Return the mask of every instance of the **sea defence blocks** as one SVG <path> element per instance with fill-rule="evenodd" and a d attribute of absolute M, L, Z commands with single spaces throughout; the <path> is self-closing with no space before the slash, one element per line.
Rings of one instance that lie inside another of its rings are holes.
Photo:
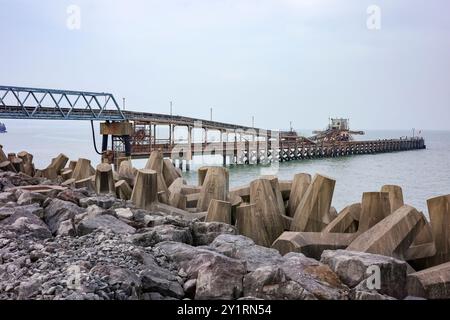
<path fill-rule="evenodd" d="M 320 175 L 316 175 L 312 181 L 296 210 L 291 226 L 291 231 L 308 232 L 319 232 L 323 230 L 329 222 L 329 214 L 335 185 L 336 181 L 328 177 Z"/>

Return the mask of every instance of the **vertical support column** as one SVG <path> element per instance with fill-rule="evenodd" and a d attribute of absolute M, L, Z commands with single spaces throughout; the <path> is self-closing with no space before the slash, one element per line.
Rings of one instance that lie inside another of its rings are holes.
<path fill-rule="evenodd" d="M 222 150 L 223 164 L 224 168 L 227 164 L 227 142 L 226 144 L 225 140 L 223 136 L 225 132 L 226 135 L 226 131 L 220 131 L 220 140 L 222 144 Z"/>
<path fill-rule="evenodd" d="M 256 162 L 258 166 L 261 162 L 260 155 L 260 145 L 259 140 L 260 136 L 259 134 L 259 130 L 257 131 L 256 140 Z"/>
<path fill-rule="evenodd" d="M 234 134 L 234 151 L 233 149 L 234 155 L 234 162 L 237 166 L 238 162 L 238 148 L 237 137 L 237 133 L 235 129 Z"/>
<path fill-rule="evenodd" d="M 193 157 L 192 148 L 192 127 L 188 126 L 188 150 L 186 160 L 186 171 L 190 171 L 191 167 L 191 161 Z"/>
<path fill-rule="evenodd" d="M 154 149 L 156 149 L 156 143 L 157 135 L 156 128 L 156 124 L 154 124 L 153 127 L 153 135 L 154 145 Z"/>

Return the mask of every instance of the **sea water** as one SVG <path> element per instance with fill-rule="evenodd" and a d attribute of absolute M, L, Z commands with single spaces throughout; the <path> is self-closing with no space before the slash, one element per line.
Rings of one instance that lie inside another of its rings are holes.
<path fill-rule="evenodd" d="M 405 203 L 413 206 L 427 214 L 426 200 L 433 197 L 450 193 L 450 131 L 425 131 L 420 134 L 425 138 L 427 149 L 401 152 L 331 158 L 285 162 L 275 166 L 240 165 L 230 167 L 230 186 L 234 187 L 246 184 L 263 174 L 274 173 L 282 180 L 292 179 L 295 174 L 302 172 L 313 174 L 320 173 L 336 179 L 336 185 L 332 204 L 339 211 L 347 205 L 361 201 L 362 192 L 379 191 L 384 184 L 396 184 L 403 188 Z M 4 146 L 4 151 L 7 153 L 25 150 L 33 154 L 36 167 L 44 169 L 57 154 L 63 153 L 72 159 L 85 158 L 91 159 L 94 165 L 101 159 L 94 149 L 90 123 L 69 121 L 23 121 L 10 120 L 4 121 L 9 133 L 0 134 L 0 144 Z M 184 173 L 186 180 L 193 184 L 197 183 L 197 174 L 195 169 L 204 164 L 222 164 L 221 156 L 199 156 L 194 159 L 191 172 Z M 411 131 L 368 131 L 365 136 L 356 138 L 365 140 L 374 139 L 397 138 L 413 135 Z M 102 139 L 98 132 L 98 124 L 96 124 L 96 142 L 99 147 Z M 139 168 L 145 166 L 145 160 L 135 160 L 134 165 Z"/>

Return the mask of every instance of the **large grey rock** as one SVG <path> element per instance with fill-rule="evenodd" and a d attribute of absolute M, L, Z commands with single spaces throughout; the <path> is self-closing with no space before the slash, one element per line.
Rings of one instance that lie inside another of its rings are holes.
<path fill-rule="evenodd" d="M 30 205 L 36 203 L 40 205 L 42 205 L 44 201 L 45 201 L 47 197 L 39 193 L 25 191 L 19 196 L 17 201 L 18 205 Z"/>
<path fill-rule="evenodd" d="M 244 277 L 244 283 L 243 281 L 244 290 L 243 294 L 247 297 L 254 297 L 266 300 L 317 300 L 314 296 L 306 290 L 298 283 L 288 278 L 282 269 L 276 266 L 266 266 L 257 269 Z"/>
<path fill-rule="evenodd" d="M 4 226 L 12 230 L 21 235 L 26 234 L 39 239 L 44 239 L 51 238 L 52 234 L 45 223 L 39 218 L 35 215 L 27 212 L 18 212 L 3 220 L 0 222 L 0 226 Z"/>
<path fill-rule="evenodd" d="M 70 236 L 75 237 L 77 234 L 76 228 L 72 220 L 66 220 L 61 222 L 56 233 L 57 236 L 63 236 L 61 237 Z"/>
<path fill-rule="evenodd" d="M 101 215 L 90 218 L 87 218 L 83 220 L 78 224 L 77 228 L 77 232 L 79 236 L 86 235 L 95 231 L 99 229 L 105 230 L 109 230 L 115 233 L 120 234 L 131 234 L 135 233 L 135 229 L 127 224 L 112 216 L 108 215 Z"/>
<path fill-rule="evenodd" d="M 192 236 L 190 230 L 187 228 L 182 228 L 171 225 L 160 225 L 147 230 L 145 232 L 137 234 L 133 236 L 133 243 L 140 246 L 149 247 L 153 246 L 159 242 L 170 241 L 192 244 Z"/>
<path fill-rule="evenodd" d="M 39 204 L 35 203 L 36 204 L 21 206 L 13 206 L 9 207 L 9 206 L 0 207 L 0 221 L 5 219 L 11 216 L 16 213 L 18 213 L 25 214 L 23 213 L 34 215 L 37 217 L 42 217 L 43 215 L 43 208 L 40 207 Z"/>
<path fill-rule="evenodd" d="M 107 282 L 111 286 L 115 287 L 116 290 L 120 289 L 125 292 L 128 296 L 132 296 L 135 294 L 139 295 L 141 291 L 141 279 L 135 274 L 129 270 L 117 266 L 111 265 L 98 265 L 90 270 L 90 274 L 96 277 L 101 278 Z"/>
<path fill-rule="evenodd" d="M 344 300 L 348 299 L 349 288 L 344 284 L 341 281 L 337 275 L 326 265 L 307 257 L 300 253 L 290 253 L 284 256 L 284 262 L 279 266 L 289 278 L 298 283 L 306 290 L 314 295 L 317 299 L 326 300 Z"/>
<path fill-rule="evenodd" d="M 85 198 L 88 197 L 89 192 L 88 194 L 87 190 L 79 189 L 68 189 L 63 191 L 58 194 L 57 198 L 64 201 L 68 201 L 73 203 L 77 205 L 80 205 L 80 200 Z"/>
<path fill-rule="evenodd" d="M 12 192 L 0 192 L 0 203 L 16 202 L 15 201 L 17 200 L 15 194 Z"/>
<path fill-rule="evenodd" d="M 78 214 L 79 214 L 85 211 L 73 203 L 65 201 L 58 199 L 52 199 L 47 206 L 44 211 L 44 220 L 53 234 L 56 234 L 62 222 L 67 220 L 71 220 Z"/>
<path fill-rule="evenodd" d="M 104 209 L 109 209 L 113 207 L 117 202 L 120 202 L 114 196 L 106 195 L 104 196 L 97 196 L 93 197 L 83 198 L 79 200 L 80 206 L 86 208 L 92 205 L 96 205 Z"/>
<path fill-rule="evenodd" d="M 247 264 L 247 268 L 249 272 L 255 271 L 257 269 L 264 266 L 275 265 L 281 264 L 283 262 L 283 258 L 277 250 L 256 245 L 252 239 L 239 235 L 221 234 L 211 244 L 209 248 L 228 257 L 245 261 Z"/>
<path fill-rule="evenodd" d="M 380 269 L 380 280 L 381 288 L 376 290 L 380 294 L 394 297 L 400 299 L 404 298 L 406 294 L 407 264 L 403 261 L 398 260 L 393 258 L 374 254 L 341 250 L 333 251 L 329 250 L 323 252 L 321 262 L 328 265 L 339 277 L 341 281 L 350 287 L 354 287 L 363 282 L 374 274 L 374 267 Z"/>
<path fill-rule="evenodd" d="M 140 276 L 142 283 L 142 287 L 144 292 L 157 292 L 163 296 L 174 297 L 172 298 L 182 299 L 184 296 L 184 291 L 176 276 L 171 273 L 166 269 L 164 269 L 156 265 L 148 268 L 140 274 Z"/>
<path fill-rule="evenodd" d="M 196 279 L 196 289 L 195 298 L 200 300 L 211 299 L 223 299 L 227 300 L 239 298 L 242 293 L 243 277 L 247 271 L 244 262 L 230 258 L 216 252 L 200 248 L 196 248 L 186 244 L 175 242 L 161 242 L 154 247 L 163 254 L 181 271 L 187 275 L 187 279 Z"/>
<path fill-rule="evenodd" d="M 233 235 L 237 234 L 235 227 L 224 223 L 216 222 L 195 222 L 192 226 L 192 230 L 194 245 L 198 246 L 207 245 L 213 242 L 215 238 L 222 234 L 229 234 Z"/>

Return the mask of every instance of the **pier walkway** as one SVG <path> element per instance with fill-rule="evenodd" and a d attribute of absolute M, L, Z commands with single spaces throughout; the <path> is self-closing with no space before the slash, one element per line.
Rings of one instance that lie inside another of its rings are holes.
<path fill-rule="evenodd" d="M 188 171 L 193 155 L 222 155 L 223 164 L 264 164 L 276 161 L 285 161 L 354 155 L 414 150 L 426 148 L 424 139 L 419 137 L 414 138 L 366 141 L 312 141 L 299 137 L 295 139 L 285 136 L 280 132 L 246 126 L 180 116 L 122 110 L 112 94 L 106 93 L 0 86 L 0 119 L 69 120 L 100 122 L 101 133 L 103 138 L 101 151 L 105 160 L 117 164 L 123 158 L 147 158 L 153 150 L 161 150 L 165 157 L 169 157 L 181 167 L 185 166 Z M 194 141 L 194 130 L 201 130 L 202 141 Z M 158 129 L 162 126 L 167 133 L 164 137 L 157 137 Z M 181 127 L 185 137 L 177 137 L 176 133 Z"/>

